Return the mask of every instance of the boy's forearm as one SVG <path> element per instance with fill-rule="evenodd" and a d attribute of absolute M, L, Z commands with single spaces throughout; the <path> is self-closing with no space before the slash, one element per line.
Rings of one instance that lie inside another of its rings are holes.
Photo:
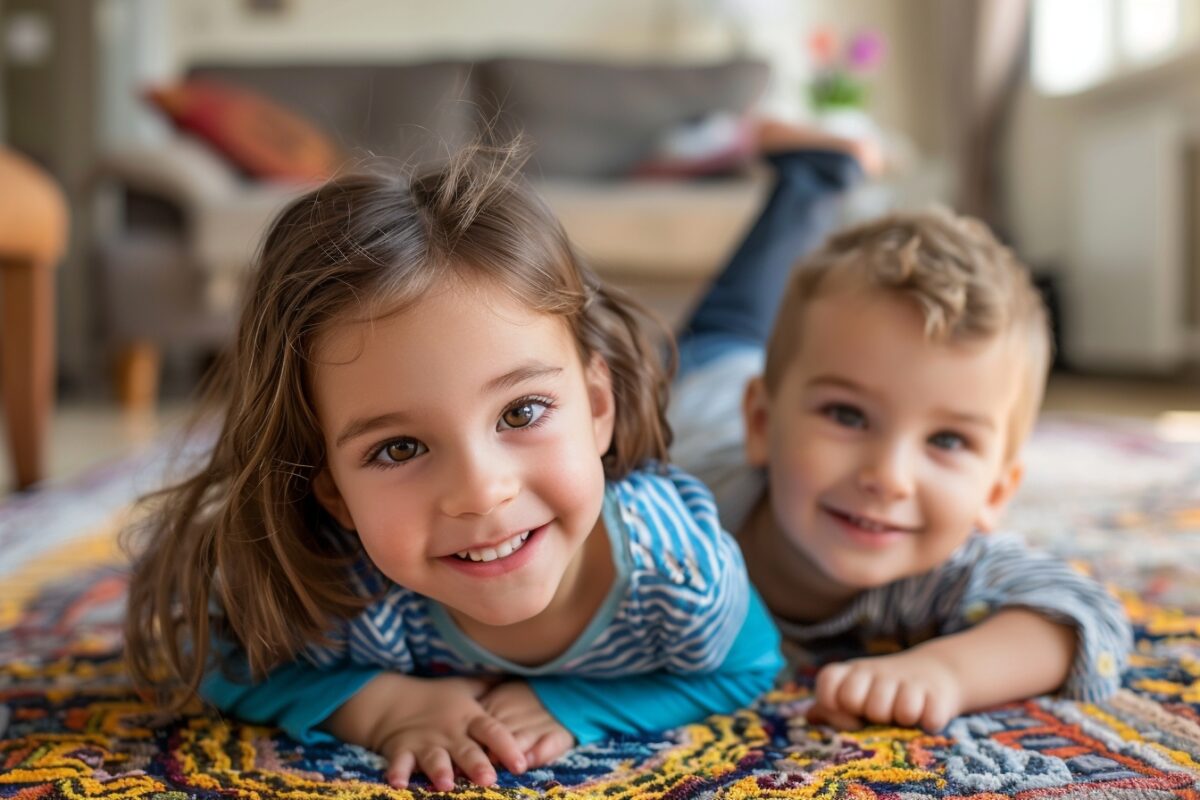
<path fill-rule="evenodd" d="M 1063 685 L 1069 673 L 1077 645 L 1076 632 L 1073 626 L 1055 622 L 1028 609 L 1004 609 L 968 630 L 935 639 L 918 646 L 922 650 L 943 660 L 959 679 L 962 695 L 963 713 L 1056 691 Z"/>

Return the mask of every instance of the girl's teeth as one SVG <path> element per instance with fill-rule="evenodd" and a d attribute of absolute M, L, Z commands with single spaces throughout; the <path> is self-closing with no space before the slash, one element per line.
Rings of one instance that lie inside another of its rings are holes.
<path fill-rule="evenodd" d="M 455 554 L 460 559 L 478 562 L 487 562 L 506 557 L 520 549 L 528 538 L 531 532 L 527 531 L 502 543 L 495 548 L 473 549 L 461 551 Z"/>

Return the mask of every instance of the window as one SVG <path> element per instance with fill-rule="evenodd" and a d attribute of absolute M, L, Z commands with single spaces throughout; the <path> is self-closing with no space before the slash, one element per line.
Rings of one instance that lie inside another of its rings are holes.
<path fill-rule="evenodd" d="M 1195 26 L 1195 3 L 1188 0 L 1032 0 L 1032 74 L 1035 85 L 1047 94 L 1065 94 L 1086 89 L 1123 72 L 1161 60 L 1175 53 L 1192 39 L 1191 33 Z"/>

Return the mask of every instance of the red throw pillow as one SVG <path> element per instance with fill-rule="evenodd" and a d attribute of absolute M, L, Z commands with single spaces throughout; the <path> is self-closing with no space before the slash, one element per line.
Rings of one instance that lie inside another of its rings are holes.
<path fill-rule="evenodd" d="M 210 80 L 192 79 L 173 85 L 150 88 L 145 97 L 169 116 L 178 128 L 201 138 L 250 176 L 263 179 L 310 181 L 328 178 L 336 167 L 339 154 L 326 135 L 297 114 L 254 92 L 235 86 Z"/>

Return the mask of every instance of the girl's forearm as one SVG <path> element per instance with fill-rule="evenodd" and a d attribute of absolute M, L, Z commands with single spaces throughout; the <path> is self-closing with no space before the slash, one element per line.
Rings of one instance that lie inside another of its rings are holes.
<path fill-rule="evenodd" d="M 420 685 L 425 679 L 393 672 L 381 672 L 371 680 L 326 718 L 320 727 L 340 739 L 369 748 L 379 739 L 383 723 L 391 716 L 404 713 L 402 707 L 407 698 L 419 697 Z"/>

